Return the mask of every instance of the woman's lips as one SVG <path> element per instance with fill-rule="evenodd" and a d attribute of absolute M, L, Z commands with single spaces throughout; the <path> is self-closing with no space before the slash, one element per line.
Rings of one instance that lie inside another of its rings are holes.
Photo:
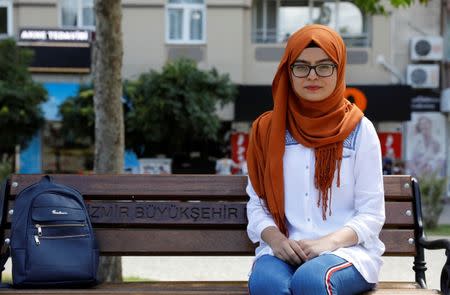
<path fill-rule="evenodd" d="M 320 89 L 322 87 L 318 86 L 306 86 L 305 88 L 310 91 L 316 91 Z"/>

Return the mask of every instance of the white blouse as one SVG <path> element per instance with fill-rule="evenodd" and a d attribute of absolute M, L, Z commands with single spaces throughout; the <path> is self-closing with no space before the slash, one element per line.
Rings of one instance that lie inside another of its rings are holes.
<path fill-rule="evenodd" d="M 331 209 L 332 215 L 327 211 L 327 220 L 322 220 L 322 208 L 317 207 L 318 191 L 314 185 L 315 158 L 314 150 L 297 143 L 287 131 L 285 141 L 285 151 L 283 159 L 284 168 L 285 212 L 290 239 L 296 240 L 307 239 L 316 239 L 338 230 L 345 226 L 352 228 L 358 236 L 358 245 L 336 249 L 332 253 L 352 263 L 369 283 L 377 283 L 385 246 L 379 239 L 379 235 L 385 220 L 385 210 L 381 152 L 380 143 L 374 126 L 365 116 L 344 142 L 343 157 L 341 166 L 340 187 L 337 186 L 335 173 L 332 189 Z M 272 249 L 261 238 L 262 231 L 269 226 L 276 226 L 274 221 L 263 200 L 259 198 L 255 192 L 249 179 L 246 191 L 250 197 L 247 207 L 248 226 L 247 231 L 250 239 L 255 243 L 260 242 L 255 254 L 255 259 L 265 254 L 273 255 Z"/>

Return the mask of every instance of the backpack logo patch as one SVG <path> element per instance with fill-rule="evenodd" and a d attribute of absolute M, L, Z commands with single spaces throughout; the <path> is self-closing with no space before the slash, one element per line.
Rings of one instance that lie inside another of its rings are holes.
<path fill-rule="evenodd" d="M 51 213 L 55 215 L 66 215 L 69 213 L 67 212 L 56 210 L 52 210 Z"/>

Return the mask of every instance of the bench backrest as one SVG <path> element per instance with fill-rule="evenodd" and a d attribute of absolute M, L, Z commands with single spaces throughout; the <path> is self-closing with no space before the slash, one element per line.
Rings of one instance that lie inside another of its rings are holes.
<path fill-rule="evenodd" d="M 102 255 L 253 255 L 255 246 L 249 241 L 246 231 L 246 204 L 248 197 L 245 192 L 247 181 L 246 176 L 189 175 L 53 175 L 54 180 L 77 188 L 84 196 L 96 233 Z M 385 255 L 396 256 L 414 256 L 416 252 L 414 241 L 414 221 L 412 180 L 410 176 L 384 176 L 384 182 L 386 205 L 386 222 L 380 236 L 386 246 Z M 40 179 L 41 175 L 12 175 L 3 187 L 4 193 L 2 199 L 1 234 L 7 237 L 10 226 L 9 209 L 13 208 L 14 198 L 22 190 Z"/>

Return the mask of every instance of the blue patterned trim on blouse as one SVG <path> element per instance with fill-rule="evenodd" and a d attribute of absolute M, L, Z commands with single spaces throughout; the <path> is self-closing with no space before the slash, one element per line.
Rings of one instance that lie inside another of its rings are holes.
<path fill-rule="evenodd" d="M 288 130 L 286 130 L 285 135 L 285 146 L 294 145 L 298 144 L 298 143 L 292 136 Z"/>
<path fill-rule="evenodd" d="M 356 146 L 356 141 L 360 128 L 361 123 L 358 123 L 358 124 L 351 133 L 344 141 L 343 146 L 348 149 L 355 150 Z M 285 135 L 285 146 L 294 145 L 298 144 L 298 143 L 292 136 L 288 130 L 286 130 Z"/>
<path fill-rule="evenodd" d="M 348 149 L 355 150 L 356 148 L 356 141 L 360 128 L 361 122 L 360 122 L 347 138 L 344 140 L 343 147 Z"/>

